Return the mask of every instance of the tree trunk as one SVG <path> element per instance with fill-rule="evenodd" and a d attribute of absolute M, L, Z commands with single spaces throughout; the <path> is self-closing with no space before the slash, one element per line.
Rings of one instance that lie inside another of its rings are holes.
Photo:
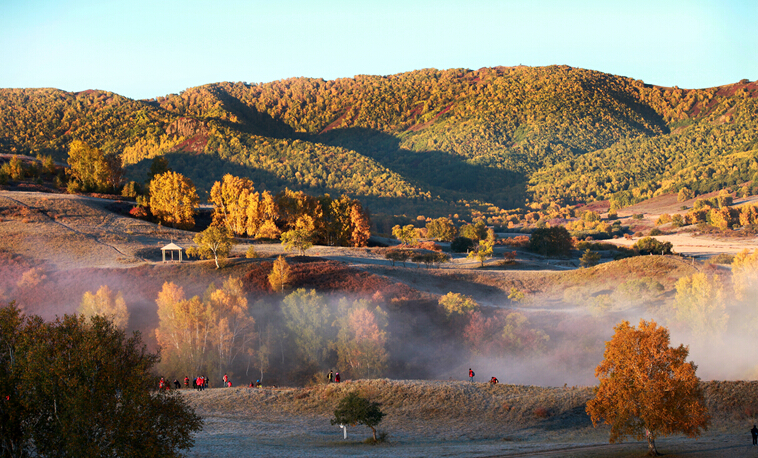
<path fill-rule="evenodd" d="M 648 443 L 649 450 L 648 453 L 649 456 L 660 456 L 655 445 L 655 439 L 653 435 L 651 434 L 649 430 L 645 430 Z"/>
<path fill-rule="evenodd" d="M 373 434 L 373 438 L 374 442 L 377 442 L 376 431 L 376 430 L 373 426 L 371 427 Z"/>

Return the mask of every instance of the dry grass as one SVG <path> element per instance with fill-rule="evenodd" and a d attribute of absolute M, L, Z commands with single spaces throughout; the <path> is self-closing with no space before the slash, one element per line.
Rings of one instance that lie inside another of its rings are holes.
<path fill-rule="evenodd" d="M 305 417 L 330 418 L 339 401 L 350 392 L 355 392 L 381 404 L 386 416 L 379 428 L 391 433 L 400 429 L 418 436 L 441 437 L 451 434 L 482 438 L 501 436 L 497 431 L 523 429 L 558 422 L 568 428 L 585 428 L 591 424 L 583 412 L 585 403 L 591 398 L 592 389 L 587 387 L 546 388 L 542 387 L 483 383 L 398 380 L 377 379 L 316 386 L 304 388 L 256 389 L 250 388 L 214 389 L 203 392 L 184 392 L 188 400 L 202 416 L 230 415 L 255 418 L 261 415 L 271 416 L 275 412 L 277 417 Z"/>
<path fill-rule="evenodd" d="M 250 388 L 213 389 L 202 392 L 184 391 L 183 395 L 205 420 L 206 426 L 190 456 L 287 456 L 332 456 L 336 453 L 347 456 L 507 456 L 636 457 L 645 454 L 647 444 L 632 439 L 622 444 L 608 444 L 607 426 L 593 428 L 585 410 L 586 403 L 593 395 L 590 387 L 549 388 L 513 385 L 491 385 L 484 383 L 397 380 L 366 380 L 305 388 L 254 389 Z M 713 457 L 750 456 L 748 429 L 756 420 L 753 401 L 758 393 L 758 382 L 704 382 L 707 404 L 713 417 L 712 427 L 698 440 L 675 436 L 656 440 L 660 451 L 680 457 Z M 371 433 L 364 427 L 350 427 L 350 439 L 343 442 L 339 428 L 328 423 L 334 409 L 341 398 L 352 390 L 381 403 L 386 416 L 377 429 L 388 434 L 389 443 L 373 447 L 362 444 Z"/>

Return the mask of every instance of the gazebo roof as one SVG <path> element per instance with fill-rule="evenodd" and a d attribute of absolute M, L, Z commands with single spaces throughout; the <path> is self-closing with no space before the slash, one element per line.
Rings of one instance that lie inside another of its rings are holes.
<path fill-rule="evenodd" d="M 183 248 L 179 246 L 172 242 L 165 246 L 160 249 L 162 250 L 182 250 Z"/>

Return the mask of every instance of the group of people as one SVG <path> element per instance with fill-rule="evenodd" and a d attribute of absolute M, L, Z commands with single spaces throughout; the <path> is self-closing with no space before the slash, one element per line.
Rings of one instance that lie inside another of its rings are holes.
<path fill-rule="evenodd" d="M 182 385 L 177 378 L 172 382 L 170 382 L 163 377 L 160 377 L 158 384 L 158 389 L 167 391 L 171 389 L 171 386 L 173 383 L 174 389 L 180 389 Z M 195 389 L 201 390 L 208 387 L 208 381 L 206 377 L 202 376 L 198 376 L 196 379 L 192 380 L 192 387 Z M 184 376 L 184 388 L 189 388 L 190 380 L 188 376 Z"/>
<path fill-rule="evenodd" d="M 475 375 L 475 373 L 470 367 L 469 369 L 469 381 L 473 383 Z M 492 376 L 489 382 L 490 384 L 495 385 L 499 383 L 499 380 L 494 376 Z"/>
<path fill-rule="evenodd" d="M 338 371 L 335 375 L 335 373 L 331 370 L 330 370 L 327 376 L 327 382 L 330 383 L 340 383 L 340 375 Z"/>
<path fill-rule="evenodd" d="M 192 382 L 193 388 L 200 391 L 203 391 L 204 389 L 209 387 L 209 382 L 207 377 L 203 376 L 197 376 Z M 184 378 L 187 379 L 187 377 Z"/>

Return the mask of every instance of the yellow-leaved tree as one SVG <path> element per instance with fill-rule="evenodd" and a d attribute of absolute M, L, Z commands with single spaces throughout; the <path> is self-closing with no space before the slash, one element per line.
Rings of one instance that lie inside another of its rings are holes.
<path fill-rule="evenodd" d="M 150 195 L 150 207 L 152 214 L 164 224 L 181 229 L 189 229 L 195 226 L 194 215 L 200 201 L 194 185 L 187 177 L 172 171 L 168 171 L 153 178 L 149 185 Z"/>
<path fill-rule="evenodd" d="M 475 311 L 479 309 L 479 305 L 475 300 L 468 296 L 458 293 L 450 292 L 440 298 L 438 302 L 443 309 L 447 317 L 451 317 L 454 315 L 463 315 L 471 311 Z"/>
<path fill-rule="evenodd" d="M 732 281 L 735 295 L 738 300 L 743 300 L 747 297 L 755 297 L 754 293 L 758 292 L 758 249 L 754 250 L 752 254 L 746 249 L 736 255 L 732 263 Z"/>
<path fill-rule="evenodd" d="M 602 421 L 611 426 L 610 442 L 622 441 L 627 435 L 640 440 L 647 438 L 649 455 L 659 455 L 654 442 L 657 437 L 680 433 L 696 438 L 708 427 L 710 419 L 704 401 L 704 396 L 694 363 L 686 361 L 689 351 L 684 345 L 674 348 L 669 346 L 670 339 L 668 330 L 652 321 L 641 320 L 638 328 L 633 327 L 626 321 L 619 323 L 611 340 L 607 342 L 603 360 L 595 371 L 600 383 L 595 392 L 596 397 L 587 403 L 587 412 L 591 417 L 594 427 Z"/>
<path fill-rule="evenodd" d="M 115 327 L 122 330 L 126 329 L 130 315 L 127 308 L 121 292 L 113 293 L 107 285 L 102 285 L 95 294 L 89 291 L 84 293 L 82 300 L 78 309 L 78 313 L 84 315 L 87 319 L 97 315 L 105 317 L 112 322 Z"/>
<path fill-rule="evenodd" d="M 159 325 L 155 332 L 157 341 L 161 349 L 162 365 L 173 371 L 186 372 L 193 374 L 201 374 L 207 369 L 210 358 L 210 345 L 215 317 L 213 311 L 209 305 L 203 303 L 198 296 L 186 299 L 182 288 L 173 283 L 165 282 L 155 301 L 158 307 Z"/>
<path fill-rule="evenodd" d="M 290 268 L 283 256 L 280 256 L 274 261 L 271 273 L 269 274 L 268 279 L 273 291 L 281 293 L 289 283 L 290 279 Z"/>
<path fill-rule="evenodd" d="M 219 226 L 224 226 L 231 233 L 238 235 L 242 235 L 246 233 L 247 229 L 247 207 L 252 203 L 250 197 L 254 192 L 253 182 L 247 178 L 236 177 L 230 174 L 225 174 L 221 182 L 215 182 L 211 190 L 210 195 L 209 202 L 214 205 L 213 220 L 213 224 Z"/>
<path fill-rule="evenodd" d="M 729 316 L 726 311 L 721 284 L 717 278 L 709 277 L 704 273 L 696 273 L 692 275 L 680 278 L 676 284 L 676 298 L 674 306 L 676 310 L 676 318 L 687 325 L 695 337 L 720 337 L 725 330 Z"/>
<path fill-rule="evenodd" d="M 238 278 L 229 277 L 224 283 L 221 288 L 211 291 L 208 299 L 215 318 L 213 337 L 216 348 L 219 374 L 230 370 L 238 356 L 251 353 L 256 336 L 254 329 L 255 325 L 254 319 L 249 315 L 247 299 L 243 289 L 242 281 Z"/>
<path fill-rule="evenodd" d="M 202 259 L 214 259 L 216 267 L 216 269 L 221 269 L 219 259 L 223 260 L 228 257 L 235 243 L 234 239 L 230 234 L 225 227 L 210 226 L 202 232 L 197 234 L 193 240 L 197 246 L 195 247 L 190 247 L 187 251 L 188 256 L 196 256 Z"/>

